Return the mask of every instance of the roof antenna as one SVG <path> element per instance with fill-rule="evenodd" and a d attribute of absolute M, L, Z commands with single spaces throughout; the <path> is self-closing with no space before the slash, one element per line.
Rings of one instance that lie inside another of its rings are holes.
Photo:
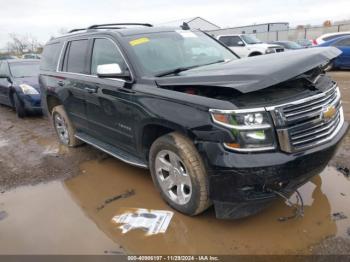
<path fill-rule="evenodd" d="M 187 24 L 189 23 L 183 22 L 182 26 L 180 26 L 182 30 L 190 30 L 190 26 Z"/>

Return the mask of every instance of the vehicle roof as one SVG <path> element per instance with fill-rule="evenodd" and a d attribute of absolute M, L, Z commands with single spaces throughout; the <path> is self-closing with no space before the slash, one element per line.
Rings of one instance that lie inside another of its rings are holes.
<path fill-rule="evenodd" d="M 7 62 L 11 64 L 18 63 L 27 63 L 29 62 L 34 63 L 32 62 L 40 63 L 40 60 L 38 59 L 9 59 L 5 61 L 9 61 Z"/>
<path fill-rule="evenodd" d="M 295 42 L 293 41 L 285 40 L 279 41 L 280 40 L 276 41 L 272 41 L 272 43 L 286 43 Z"/>
<path fill-rule="evenodd" d="M 117 34 L 121 36 L 130 36 L 143 34 L 147 34 L 165 32 L 172 32 L 177 30 L 181 30 L 181 28 L 179 27 L 172 27 L 158 26 L 156 27 L 134 27 L 130 28 L 112 29 L 92 29 L 70 33 L 53 39 L 49 42 L 55 42 L 53 41 L 78 36 L 83 36 L 93 34 L 104 33 L 108 33 Z M 198 31 L 195 29 L 190 29 L 193 31 Z"/>
<path fill-rule="evenodd" d="M 334 42 L 336 42 L 340 40 L 350 38 L 350 34 L 345 36 L 340 36 L 336 38 L 326 41 L 325 42 L 320 45 L 324 45 L 322 44 L 326 45 Z"/>
<path fill-rule="evenodd" d="M 340 32 L 328 33 L 324 34 L 317 38 L 322 38 L 322 39 L 326 37 L 340 34 L 350 34 L 350 31 L 342 31 L 344 32 Z"/>

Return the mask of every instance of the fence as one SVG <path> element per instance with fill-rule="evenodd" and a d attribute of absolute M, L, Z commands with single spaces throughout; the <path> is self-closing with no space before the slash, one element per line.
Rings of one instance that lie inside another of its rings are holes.
<path fill-rule="evenodd" d="M 337 25 L 326 27 L 315 27 L 296 29 L 292 29 L 281 31 L 259 32 L 255 34 L 261 40 L 266 42 L 280 40 L 287 40 L 294 41 L 302 39 L 315 39 L 324 34 L 328 33 L 339 32 L 350 31 L 350 24 L 340 24 L 342 25 Z M 234 28 L 229 28 L 225 29 L 221 29 L 213 31 L 207 32 L 215 36 L 219 35 L 230 34 L 241 34 L 241 29 L 239 32 Z"/>

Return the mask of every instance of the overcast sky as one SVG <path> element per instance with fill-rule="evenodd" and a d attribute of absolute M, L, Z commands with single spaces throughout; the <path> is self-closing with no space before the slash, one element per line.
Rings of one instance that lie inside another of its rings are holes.
<path fill-rule="evenodd" d="M 350 19 L 350 0 L 267 0 L 263 1 L 257 0 L 218 0 L 214 1 L 206 0 L 131 0 L 127 1 L 113 0 L 70 0 L 1 0 L 0 19 L 0 49 L 8 42 L 8 33 L 27 34 L 35 36 L 40 42 L 45 42 L 53 35 L 57 35 L 60 28 L 79 28 L 98 23 L 119 22 L 149 22 L 155 24 L 185 18 L 200 16 L 222 27 L 229 27 L 245 25 L 256 23 L 277 22 L 290 22 L 291 27 L 300 24 L 319 24 L 328 19 L 335 21 L 346 19 Z"/>

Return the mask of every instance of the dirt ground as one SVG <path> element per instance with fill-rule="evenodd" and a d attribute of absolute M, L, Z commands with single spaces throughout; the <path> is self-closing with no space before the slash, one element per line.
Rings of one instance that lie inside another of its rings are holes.
<path fill-rule="evenodd" d="M 30 117 L 23 120 L 17 119 L 14 112 L 9 108 L 0 106 L 0 254 L 116 254 L 123 253 L 148 254 L 331 254 L 350 254 L 350 179 L 338 171 L 336 167 L 350 167 L 350 133 L 344 140 L 337 154 L 323 172 L 300 189 L 305 205 L 305 217 L 282 222 L 278 221 L 278 217 L 290 215 L 291 211 L 282 201 L 276 201 L 270 208 L 255 216 L 246 219 L 226 221 L 215 219 L 213 208 L 196 217 L 188 217 L 174 211 L 163 202 L 154 187 L 148 171 L 129 166 L 87 145 L 72 149 L 59 145 L 53 131 L 46 118 L 38 117 Z M 141 208 L 173 211 L 174 215 L 167 231 L 163 234 L 148 236 L 141 230 L 134 230 L 124 234 L 112 220 L 115 215 L 123 214 L 132 208 Z M 350 72 L 339 71 L 330 73 L 341 87 L 345 117 L 350 122 Z M 124 194 L 131 191 L 135 194 Z"/>

